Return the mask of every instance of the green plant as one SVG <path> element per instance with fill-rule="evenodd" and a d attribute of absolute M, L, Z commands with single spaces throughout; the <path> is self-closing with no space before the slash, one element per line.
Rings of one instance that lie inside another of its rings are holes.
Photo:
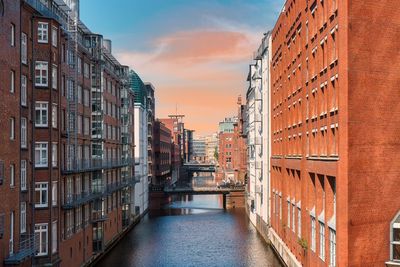
<path fill-rule="evenodd" d="M 298 238 L 298 242 L 297 240 L 298 243 L 303 249 L 304 250 L 306 251 L 308 248 L 308 244 L 307 240 L 306 240 L 303 238 Z"/>

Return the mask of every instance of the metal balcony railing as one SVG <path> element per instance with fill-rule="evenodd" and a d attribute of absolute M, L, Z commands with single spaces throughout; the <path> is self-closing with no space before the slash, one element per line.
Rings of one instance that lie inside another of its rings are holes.
<path fill-rule="evenodd" d="M 93 171 L 104 169 L 109 169 L 122 167 L 132 165 L 134 165 L 134 160 L 131 158 L 125 159 L 119 158 L 117 159 L 78 159 L 70 160 L 63 164 L 61 170 L 63 174 L 68 174 Z"/>
<path fill-rule="evenodd" d="M 108 218 L 105 212 L 103 211 L 93 211 L 92 214 L 92 218 L 91 222 L 94 223 L 104 221 L 108 219 Z"/>
<path fill-rule="evenodd" d="M 84 204 L 85 204 L 93 200 L 102 196 L 103 195 L 103 191 L 101 190 L 99 191 L 88 192 L 84 192 L 77 194 L 75 194 L 67 195 L 65 201 L 62 205 L 63 209 L 72 209 Z"/>
<path fill-rule="evenodd" d="M 18 251 L 15 252 L 9 255 L 4 261 L 5 265 L 17 265 L 21 263 L 26 260 L 26 259 L 34 256 L 36 250 L 35 249 L 36 245 L 35 244 L 35 236 L 33 235 L 21 235 L 20 237 L 20 241 Z"/>

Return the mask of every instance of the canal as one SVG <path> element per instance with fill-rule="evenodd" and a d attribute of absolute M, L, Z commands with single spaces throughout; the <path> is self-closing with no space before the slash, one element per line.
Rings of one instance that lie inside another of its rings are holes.
<path fill-rule="evenodd" d="M 100 267 L 116 266 L 120 267 L 129 266 L 142 266 L 146 267 L 171 266 L 253 266 L 259 267 L 268 266 L 274 267 L 281 265 L 271 248 L 267 245 L 247 218 L 244 209 L 237 209 L 225 211 L 222 208 L 222 196 L 183 196 L 178 198 L 162 211 L 149 213 L 134 229 L 96 265 Z"/>

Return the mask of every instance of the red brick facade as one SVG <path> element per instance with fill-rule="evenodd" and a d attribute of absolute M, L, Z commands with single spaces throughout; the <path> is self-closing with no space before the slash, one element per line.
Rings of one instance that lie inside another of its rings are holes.
<path fill-rule="evenodd" d="M 399 106 L 395 100 L 399 93 L 397 85 L 400 79 L 396 73 L 399 64 L 390 53 L 398 47 L 395 28 L 399 26 L 400 21 L 394 13 L 396 1 L 302 1 L 288 0 L 272 32 L 271 95 L 272 154 L 271 159 L 271 186 L 272 228 L 298 260 L 305 266 L 383 266 L 385 261 L 390 260 L 390 223 L 399 210 L 400 187 L 395 185 L 398 180 L 400 165 L 392 160 L 398 153 L 400 146 L 398 139 L 399 116 L 388 116 L 387 112 L 397 112 Z"/>

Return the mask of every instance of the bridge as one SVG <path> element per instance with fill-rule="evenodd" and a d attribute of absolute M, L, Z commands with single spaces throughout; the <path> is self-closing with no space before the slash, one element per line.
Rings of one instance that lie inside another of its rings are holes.
<path fill-rule="evenodd" d="M 223 208 L 226 209 L 226 196 L 233 192 L 244 192 L 246 187 L 242 186 L 228 187 L 219 188 L 215 186 L 216 187 L 194 187 L 186 186 L 178 187 L 170 186 L 168 187 L 164 187 L 163 191 L 165 194 L 172 195 L 214 195 L 218 194 L 223 196 Z"/>
<path fill-rule="evenodd" d="M 216 168 L 214 164 L 198 164 L 194 163 L 192 164 L 188 163 L 183 165 L 189 173 L 190 172 L 215 172 L 216 170 Z"/>

